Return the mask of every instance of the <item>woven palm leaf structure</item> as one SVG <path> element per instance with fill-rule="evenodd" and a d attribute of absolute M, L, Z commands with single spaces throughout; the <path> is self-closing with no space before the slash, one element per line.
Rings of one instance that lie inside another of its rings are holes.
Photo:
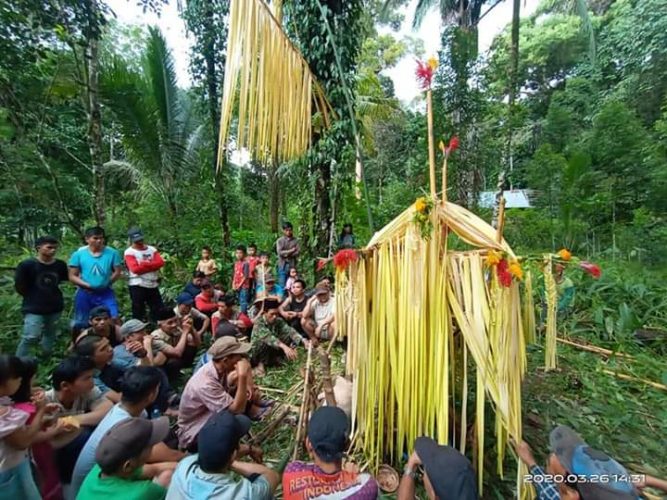
<path fill-rule="evenodd" d="M 485 406 L 488 402 L 495 411 L 495 429 L 498 451 L 498 473 L 502 475 L 507 438 L 521 440 L 521 384 L 526 368 L 524 325 L 534 324 L 534 310 L 522 308 L 521 283 L 515 278 L 505 287 L 486 260 L 490 251 L 516 259 L 510 247 L 489 224 L 460 206 L 447 202 L 435 202 L 428 213 L 430 234 L 426 234 L 415 220 L 419 211 L 416 203 L 378 232 L 347 268 L 337 268 L 337 319 L 341 335 L 348 336 L 347 371 L 354 379 L 353 416 L 357 445 L 365 454 L 374 470 L 385 458 L 395 461 L 411 450 L 415 438 L 426 435 L 465 451 L 470 433 L 475 436 L 473 453 L 481 490 L 484 457 Z M 447 251 L 447 236 L 451 231 L 472 247 L 466 251 Z M 524 489 L 522 478 L 526 471 L 519 464 L 517 481 L 518 489 Z M 468 393 L 474 387 L 474 408 L 468 408 Z M 468 429 L 467 413 L 474 413 L 474 430 Z M 470 374 L 468 360 L 474 361 L 474 371 Z"/>

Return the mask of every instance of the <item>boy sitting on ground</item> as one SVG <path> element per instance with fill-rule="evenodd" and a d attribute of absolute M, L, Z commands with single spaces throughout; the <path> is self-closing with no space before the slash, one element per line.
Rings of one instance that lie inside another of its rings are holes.
<path fill-rule="evenodd" d="M 261 449 L 254 447 L 240 444 L 241 437 L 247 435 L 252 422 L 244 415 L 235 415 L 228 411 L 222 411 L 212 415 L 199 432 L 198 441 L 198 454 L 184 459 L 175 470 L 167 496 L 168 500 L 242 499 L 263 500 L 270 500 L 280 480 L 280 475 L 263 465 L 239 461 L 243 456 L 249 454 L 252 459 L 261 463 L 262 457 Z M 240 480 L 233 476 L 232 472 L 240 476 Z"/>
<path fill-rule="evenodd" d="M 212 327 L 212 331 L 217 339 L 216 332 L 220 323 L 223 322 L 227 322 L 235 326 L 238 331 L 238 336 L 241 336 L 247 332 L 252 326 L 252 322 L 247 315 L 240 311 L 236 310 L 235 306 L 237 303 L 236 298 L 232 295 L 223 295 L 218 298 L 218 310 L 211 316 Z"/>
<path fill-rule="evenodd" d="M 288 500 L 304 500 L 321 498 L 350 499 L 378 499 L 378 485 L 375 479 L 369 474 L 353 472 L 343 468 L 342 459 L 349 444 L 348 439 L 350 430 L 347 415 L 339 408 L 326 406 L 317 409 L 313 414 L 308 425 L 306 448 L 314 463 L 292 462 L 287 465 L 283 475 L 283 499 Z"/>
<path fill-rule="evenodd" d="M 122 398 L 120 402 L 114 406 L 100 423 L 90 437 L 81 452 L 75 466 L 72 479 L 72 490 L 74 494 L 78 491 L 85 478 L 95 464 L 95 453 L 102 439 L 109 429 L 121 421 L 131 417 L 142 418 L 148 418 L 146 410 L 154 403 L 159 393 L 161 382 L 160 370 L 153 367 L 133 367 L 124 374 L 121 382 Z M 185 456 L 180 451 L 170 449 L 163 441 L 152 446 L 150 456 L 146 459 L 147 463 L 176 462 Z"/>
<path fill-rule="evenodd" d="M 215 342 L 208 352 L 211 360 L 193 374 L 184 388 L 179 407 L 178 432 L 180 448 L 196 453 L 197 445 L 197 435 L 211 415 L 223 409 L 235 414 L 246 414 L 252 418 L 259 419 L 266 411 L 254 386 L 252 376 L 252 369 L 246 357 L 251 345 L 243 343 L 232 337 L 222 337 Z"/>
<path fill-rule="evenodd" d="M 202 313 L 208 316 L 211 316 L 218 309 L 217 300 L 219 296 L 223 295 L 220 291 L 216 290 L 211 282 L 206 279 L 202 281 L 201 287 L 201 291 L 195 298 L 195 307 Z"/>
<path fill-rule="evenodd" d="M 182 293 L 186 293 L 194 299 L 201 291 L 201 281 L 207 277 L 203 272 L 199 271 L 194 271 L 192 277 L 191 281 L 187 284 L 185 286 Z"/>
<path fill-rule="evenodd" d="M 76 331 L 71 343 L 75 344 L 79 340 L 87 335 L 95 335 L 107 338 L 112 346 L 114 347 L 122 342 L 119 326 L 113 322 L 109 309 L 104 306 L 99 306 L 91 309 L 89 316 L 89 327 L 80 332 Z"/>
<path fill-rule="evenodd" d="M 113 349 L 106 338 L 93 335 L 87 335 L 78 341 L 75 346 L 75 353 L 80 356 L 88 358 L 92 360 L 95 366 L 94 373 L 94 381 L 95 385 L 107 398 L 116 403 L 120 400 L 120 380 L 122 376 L 122 372 L 110 364 L 113 357 Z"/>
<path fill-rule="evenodd" d="M 308 336 L 301 323 L 303 317 L 303 313 L 308 303 L 308 300 L 304 293 L 306 286 L 305 282 L 300 279 L 296 279 L 292 285 L 292 291 L 291 293 L 280 306 L 279 310 L 282 317 L 287 321 L 289 325 L 302 335 L 303 337 L 308 338 Z"/>
<path fill-rule="evenodd" d="M 109 429 L 102 438 L 95 452 L 96 464 L 87 475 L 77 496 L 77 500 L 96 500 L 106 498 L 121 498 L 125 500 L 161 500 L 165 498 L 175 464 L 171 463 L 145 465 L 153 446 L 163 441 L 169 433 L 169 422 L 167 417 L 154 420 L 147 420 L 140 418 L 128 418 L 119 422 Z"/>
<path fill-rule="evenodd" d="M 257 368 L 258 375 L 263 374 L 265 366 L 275 366 L 280 364 L 284 359 L 297 360 L 297 351 L 291 345 L 303 344 L 308 347 L 309 341 L 305 339 L 295 330 L 288 325 L 279 315 L 279 301 L 268 297 L 255 303 L 260 312 L 254 324 L 251 339 L 252 348 L 250 354 L 252 365 Z"/>
<path fill-rule="evenodd" d="M 174 311 L 180 320 L 188 316 L 192 320 L 195 331 L 195 335 L 202 339 L 204 334 L 209 328 L 211 320 L 207 315 L 194 308 L 194 297 L 184 292 L 177 296 Z"/>
<path fill-rule="evenodd" d="M 45 392 L 46 401 L 50 403 L 57 403 L 61 409 L 55 414 L 55 418 L 71 416 L 79 428 L 79 432 L 73 432 L 69 437 L 69 442 L 60 442 L 61 447 L 56 452 L 56 460 L 62 485 L 69 485 L 73 469 L 80 452 L 93 430 L 110 410 L 114 404 L 94 385 L 93 375 L 95 364 L 91 359 L 77 356 L 73 356 L 65 359 L 56 367 L 52 374 L 53 388 Z"/>

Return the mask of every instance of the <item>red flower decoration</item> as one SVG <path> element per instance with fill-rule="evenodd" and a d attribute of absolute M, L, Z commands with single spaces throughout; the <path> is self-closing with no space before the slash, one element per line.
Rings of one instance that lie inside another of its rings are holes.
<path fill-rule="evenodd" d="M 329 259 L 319 258 L 316 267 L 316 271 L 318 272 L 325 268 L 329 261 Z"/>
<path fill-rule="evenodd" d="M 503 258 L 499 262 L 496 267 L 497 273 L 498 278 L 501 285 L 508 288 L 511 286 L 512 280 L 512 275 L 509 270 L 509 265 L 507 259 Z"/>
<path fill-rule="evenodd" d="M 600 278 L 601 274 L 601 268 L 596 264 L 586 261 L 582 261 L 579 265 L 581 269 L 589 274 L 596 279 Z"/>
<path fill-rule="evenodd" d="M 343 249 L 338 252 L 334 255 L 333 260 L 335 267 L 339 270 L 343 270 L 347 268 L 350 264 L 357 261 L 358 257 L 357 252 L 352 249 Z"/>
<path fill-rule="evenodd" d="M 433 67 L 427 62 L 417 60 L 417 64 L 416 75 L 418 82 L 422 90 L 426 90 L 431 87 L 434 71 Z"/>
<path fill-rule="evenodd" d="M 458 149 L 459 145 L 459 140 L 457 136 L 453 136 L 450 140 L 447 149 L 447 153 L 450 154 L 457 149 Z"/>

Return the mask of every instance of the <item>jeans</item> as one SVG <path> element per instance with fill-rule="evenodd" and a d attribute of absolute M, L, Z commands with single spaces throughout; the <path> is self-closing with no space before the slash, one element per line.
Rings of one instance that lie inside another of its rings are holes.
<path fill-rule="evenodd" d="M 291 265 L 287 261 L 282 265 L 278 264 L 277 270 L 278 272 L 278 283 L 280 287 L 284 289 L 286 284 L 287 279 Z"/>
<path fill-rule="evenodd" d="M 16 351 L 16 356 L 29 356 L 31 349 L 37 345 L 41 338 L 41 347 L 44 354 L 49 356 L 52 352 L 58 330 L 58 323 L 61 315 L 61 311 L 56 313 L 42 315 L 30 313 L 26 313 L 24 317 L 23 335 Z"/>
<path fill-rule="evenodd" d="M 32 474 L 29 459 L 26 457 L 20 464 L 10 469 L 4 471 L 0 471 L 0 488 L 2 498 L 28 500 L 38 500 L 42 499 Z"/>
<path fill-rule="evenodd" d="M 239 301 L 240 309 L 242 313 L 247 314 L 249 302 L 249 288 L 241 288 L 238 292 Z"/>
<path fill-rule="evenodd" d="M 138 286 L 129 286 L 129 294 L 131 299 L 132 309 L 132 318 L 144 321 L 146 320 L 146 304 L 150 311 L 151 320 L 156 321 L 158 311 L 165 306 L 164 305 L 160 293 L 159 288 L 149 288 Z"/>
<path fill-rule="evenodd" d="M 85 328 L 89 326 L 89 314 L 92 309 L 99 306 L 106 306 L 110 311 L 112 318 L 117 318 L 119 313 L 118 305 L 113 291 L 111 288 L 89 291 L 78 288 L 74 297 L 74 327 Z"/>

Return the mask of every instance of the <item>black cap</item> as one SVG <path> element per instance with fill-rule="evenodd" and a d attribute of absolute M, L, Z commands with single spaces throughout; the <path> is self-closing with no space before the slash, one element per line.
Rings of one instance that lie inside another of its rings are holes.
<path fill-rule="evenodd" d="M 282 229 L 284 230 L 289 229 L 293 229 L 292 223 L 287 221 L 282 224 Z"/>
<path fill-rule="evenodd" d="M 96 307 L 95 307 L 89 311 L 89 319 L 91 319 L 104 316 L 109 317 L 111 317 L 111 313 L 108 307 L 104 306 L 98 306 Z"/>
<path fill-rule="evenodd" d="M 332 463 L 341 460 L 348 442 L 348 437 L 350 430 L 347 416 L 341 408 L 329 406 L 324 406 L 316 410 L 313 414 L 308 425 L 308 438 L 315 452 L 320 459 L 327 463 Z"/>
<path fill-rule="evenodd" d="M 133 227 L 128 230 L 128 234 L 129 240 L 133 243 L 135 243 L 139 241 L 143 241 L 144 237 L 143 233 L 141 229 L 137 227 Z"/>
<path fill-rule="evenodd" d="M 433 439 L 426 437 L 419 437 L 415 442 L 415 450 L 419 456 L 429 480 L 439 500 L 477 500 L 478 498 L 475 473 L 468 459 L 452 447 L 438 445 Z"/>
<path fill-rule="evenodd" d="M 247 434 L 251 426 L 251 422 L 249 418 L 243 415 L 235 415 L 225 410 L 212 415 L 200 431 L 198 437 L 198 461 L 202 470 L 209 473 L 218 472 L 228 464 L 242 437 Z"/>
<path fill-rule="evenodd" d="M 216 339 L 224 337 L 236 337 L 239 335 L 239 331 L 237 327 L 233 324 L 226 320 L 221 320 L 218 324 L 214 333 L 214 336 Z"/>
<path fill-rule="evenodd" d="M 159 321 L 163 321 L 168 320 L 177 316 L 175 311 L 171 308 L 167 307 L 164 307 L 157 312 L 155 320 Z"/>

